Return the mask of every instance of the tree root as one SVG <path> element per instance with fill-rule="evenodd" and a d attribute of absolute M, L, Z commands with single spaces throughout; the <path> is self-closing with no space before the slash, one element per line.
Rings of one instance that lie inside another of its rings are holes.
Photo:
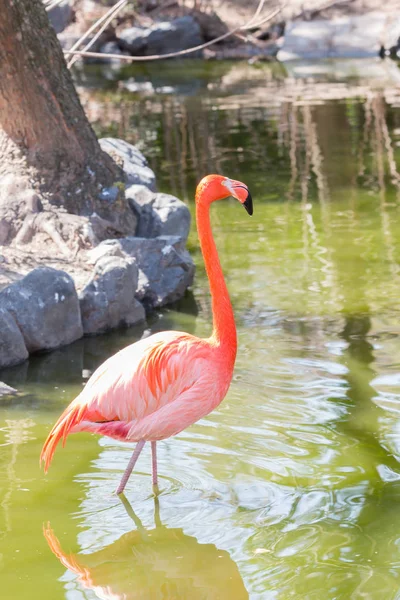
<path fill-rule="evenodd" d="M 28 213 L 15 237 L 14 243 L 18 246 L 31 243 L 35 235 L 41 233 L 48 236 L 65 258 L 72 259 L 83 249 L 89 249 L 97 245 L 101 240 L 123 236 L 127 234 L 122 227 L 94 213 L 89 217 L 75 215 L 60 211 L 55 212 L 44 211 L 37 213 Z"/>
<path fill-rule="evenodd" d="M 36 233 L 43 233 L 47 235 L 66 258 L 71 259 L 76 256 L 81 248 L 87 248 L 97 244 L 97 238 L 92 234 L 91 238 L 88 232 L 92 233 L 88 218 L 65 213 L 55 214 L 47 211 L 40 213 L 26 215 L 22 225 L 15 238 L 16 245 L 27 244 L 31 242 Z M 65 240 L 62 234 L 63 232 L 67 239 Z"/>

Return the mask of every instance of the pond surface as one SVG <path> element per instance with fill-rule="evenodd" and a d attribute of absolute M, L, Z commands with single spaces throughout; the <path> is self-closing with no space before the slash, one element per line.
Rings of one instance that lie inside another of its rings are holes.
<path fill-rule="evenodd" d="M 192 202 L 196 179 L 213 170 L 247 182 L 254 197 L 254 215 L 251 219 L 236 202 L 228 200 L 212 207 L 212 223 L 237 318 L 239 350 L 234 379 L 226 400 L 211 415 L 173 439 L 159 443 L 160 495 L 156 501 L 151 490 L 150 449 L 146 447 L 127 486 L 125 504 L 112 494 L 130 457 L 132 446 L 84 434 L 70 437 L 64 449 L 59 448 L 47 477 L 38 469 L 38 456 L 47 432 L 66 404 L 79 393 L 89 373 L 110 354 L 150 332 L 179 328 L 203 337 L 209 334 L 211 321 L 209 293 L 194 228 L 188 243 L 198 266 L 194 290 L 179 305 L 153 317 L 146 327 L 84 340 L 1 373 L 0 379 L 19 388 L 20 397 L 0 400 L 0 597 L 6 599 L 60 599 L 239 600 L 243 599 L 288 600 L 400 599 L 400 91 L 395 63 L 363 63 L 361 75 L 352 65 L 303 65 L 291 72 L 266 65 L 187 62 L 136 68 L 84 72 L 77 75 L 86 109 L 99 134 L 120 136 L 140 144 L 158 175 L 159 187 Z"/>

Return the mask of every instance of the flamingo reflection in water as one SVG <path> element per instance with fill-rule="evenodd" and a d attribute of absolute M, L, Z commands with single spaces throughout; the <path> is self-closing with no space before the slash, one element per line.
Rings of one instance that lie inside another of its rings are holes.
<path fill-rule="evenodd" d="M 237 566 L 227 551 L 218 549 L 214 544 L 200 544 L 196 538 L 185 534 L 181 528 L 170 529 L 163 525 L 160 519 L 158 498 L 154 497 L 155 507 L 154 516 L 155 528 L 145 529 L 123 493 L 120 498 L 128 514 L 134 521 L 137 529 L 125 534 L 108 546 L 91 554 L 68 554 L 64 552 L 58 539 L 48 523 L 44 528 L 44 535 L 52 551 L 66 568 L 78 575 L 77 579 L 83 588 L 90 589 L 102 600 L 222 600 L 228 598 L 235 600 L 247 600 L 249 596 L 245 588 Z"/>

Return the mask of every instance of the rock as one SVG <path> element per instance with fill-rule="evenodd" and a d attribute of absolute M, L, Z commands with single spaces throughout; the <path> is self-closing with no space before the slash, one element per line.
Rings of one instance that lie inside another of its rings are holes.
<path fill-rule="evenodd" d="M 15 365 L 27 359 L 28 353 L 22 334 L 13 317 L 8 311 L 3 308 L 0 308 L 0 329 L 1 333 L 0 338 L 0 368 L 11 366 Z"/>
<path fill-rule="evenodd" d="M 1 396 L 10 395 L 14 395 L 18 393 L 17 390 L 0 381 L 0 398 Z"/>
<path fill-rule="evenodd" d="M 201 35 L 204 41 L 210 41 L 215 39 L 227 33 L 228 29 L 227 25 L 222 20 L 215 12 L 208 13 L 200 11 L 194 11 L 193 16 L 200 28 Z"/>
<path fill-rule="evenodd" d="M 191 216 L 189 209 L 184 202 L 169 194 L 157 193 L 153 205 L 153 210 L 158 218 L 154 220 L 152 237 L 161 236 L 180 236 L 186 243 L 190 228 Z"/>
<path fill-rule="evenodd" d="M 161 236 L 153 239 L 137 238 L 125 238 L 122 242 L 123 249 L 130 254 L 135 256 L 139 267 L 139 276 L 138 287 L 136 296 L 141 300 L 147 309 L 157 308 L 176 301 L 183 296 L 188 286 L 192 285 L 195 269 L 194 264 L 189 254 L 185 248 L 185 243 L 181 238 L 173 236 Z"/>
<path fill-rule="evenodd" d="M 114 240 L 106 240 L 87 252 L 87 262 L 90 264 L 94 264 L 102 258 L 106 256 L 110 257 L 113 256 L 124 258 L 125 255 L 120 246 L 114 244 Z"/>
<path fill-rule="evenodd" d="M 125 162 L 130 162 L 138 166 L 144 167 L 148 166 L 147 160 L 137 147 L 123 140 L 116 138 L 101 138 L 99 142 L 103 150 L 112 156 L 115 154 Z"/>
<path fill-rule="evenodd" d="M 146 39 L 150 32 L 150 28 L 138 27 L 131 27 L 121 31 L 118 38 L 119 46 L 123 49 L 134 55 L 143 53 L 146 47 Z"/>
<path fill-rule="evenodd" d="M 138 184 L 143 185 L 154 191 L 156 190 L 156 180 L 154 172 L 147 166 L 147 161 L 141 152 L 134 146 L 122 140 L 114 138 L 103 138 L 99 140 L 101 148 L 106 152 L 120 164 L 124 172 L 126 185 Z"/>
<path fill-rule="evenodd" d="M 138 218 L 138 223 L 136 233 L 138 237 L 153 238 L 165 235 L 177 235 L 186 241 L 189 233 L 191 217 L 188 207 L 180 200 L 172 195 L 161 193 L 154 194 L 143 186 L 133 185 L 126 189 L 125 195 Z"/>
<path fill-rule="evenodd" d="M 13 283 L 0 292 L 0 308 L 6 309 L 12 315 L 22 334 L 28 352 L 55 348 L 72 342 L 82 337 L 83 333 L 78 298 L 72 278 L 63 271 L 47 267 L 41 267 L 34 270 L 17 282 Z"/>
<path fill-rule="evenodd" d="M 170 21 L 155 23 L 150 27 L 146 28 L 142 27 L 133 27 L 121 31 L 118 35 L 118 42 L 121 47 L 134 55 L 142 55 L 165 54 L 191 48 L 203 43 L 203 39 L 201 35 L 200 26 L 193 17 L 187 15 Z M 198 52 L 189 54 L 192 58 L 201 54 Z"/>
<path fill-rule="evenodd" d="M 107 246 L 108 252 L 119 250 L 126 256 L 134 258 L 139 269 L 139 275 L 136 296 L 144 305 L 147 311 L 176 301 L 184 295 L 186 288 L 192 284 L 195 270 L 193 260 L 185 248 L 184 240 L 176 236 L 161 236 L 153 239 L 134 237 L 127 237 L 116 240 L 108 240 L 99 244 L 98 248 Z"/>
<path fill-rule="evenodd" d="M 195 270 L 193 261 L 185 248 L 184 240 L 176 236 L 161 236 L 150 239 L 129 237 L 119 240 L 123 250 L 127 255 L 135 257 L 139 270 L 139 277 L 136 297 L 141 300 L 147 309 L 157 308 L 176 301 L 183 296 L 187 287 L 192 284 Z"/>
<path fill-rule="evenodd" d="M 277 55 L 278 61 L 285 61 L 301 59 L 347 58 L 355 58 L 378 57 L 381 46 L 390 47 L 390 40 L 396 40 L 400 29 L 400 14 L 387 16 L 384 12 L 371 12 L 365 15 L 357 16 L 336 17 L 329 20 L 297 21 L 287 24 L 283 44 Z"/>
<path fill-rule="evenodd" d="M 121 50 L 121 49 L 115 41 L 111 41 L 106 43 L 100 47 L 99 52 L 105 54 L 124 55 L 129 54 Z M 110 58 L 105 56 L 105 57 L 98 60 L 103 63 L 107 63 L 111 65 L 115 65 L 116 67 L 121 68 L 121 63 L 125 62 L 117 58 Z"/>
<path fill-rule="evenodd" d="M 60 0 L 62 1 L 49 11 L 48 10 L 48 14 L 50 22 L 55 30 L 57 34 L 62 32 L 73 20 L 74 13 L 72 9 L 70 0 Z"/>
<path fill-rule="evenodd" d="M 135 261 L 131 258 L 122 258 L 118 256 L 104 255 L 97 261 L 94 273 L 91 279 L 79 296 L 84 334 L 91 334 L 99 333 L 123 325 L 131 325 L 145 321 L 145 312 L 143 306 L 135 298 L 138 280 L 138 268 Z"/>

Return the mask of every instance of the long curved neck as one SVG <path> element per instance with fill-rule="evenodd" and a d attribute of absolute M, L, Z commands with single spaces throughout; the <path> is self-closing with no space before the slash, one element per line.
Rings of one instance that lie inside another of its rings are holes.
<path fill-rule="evenodd" d="M 213 326 L 212 340 L 218 347 L 223 348 L 225 357 L 235 360 L 237 348 L 237 337 L 233 311 L 215 243 L 212 233 L 209 214 L 210 202 L 208 199 L 202 199 L 202 193 L 196 199 L 196 218 L 199 240 L 202 253 L 209 282 L 212 300 Z"/>

